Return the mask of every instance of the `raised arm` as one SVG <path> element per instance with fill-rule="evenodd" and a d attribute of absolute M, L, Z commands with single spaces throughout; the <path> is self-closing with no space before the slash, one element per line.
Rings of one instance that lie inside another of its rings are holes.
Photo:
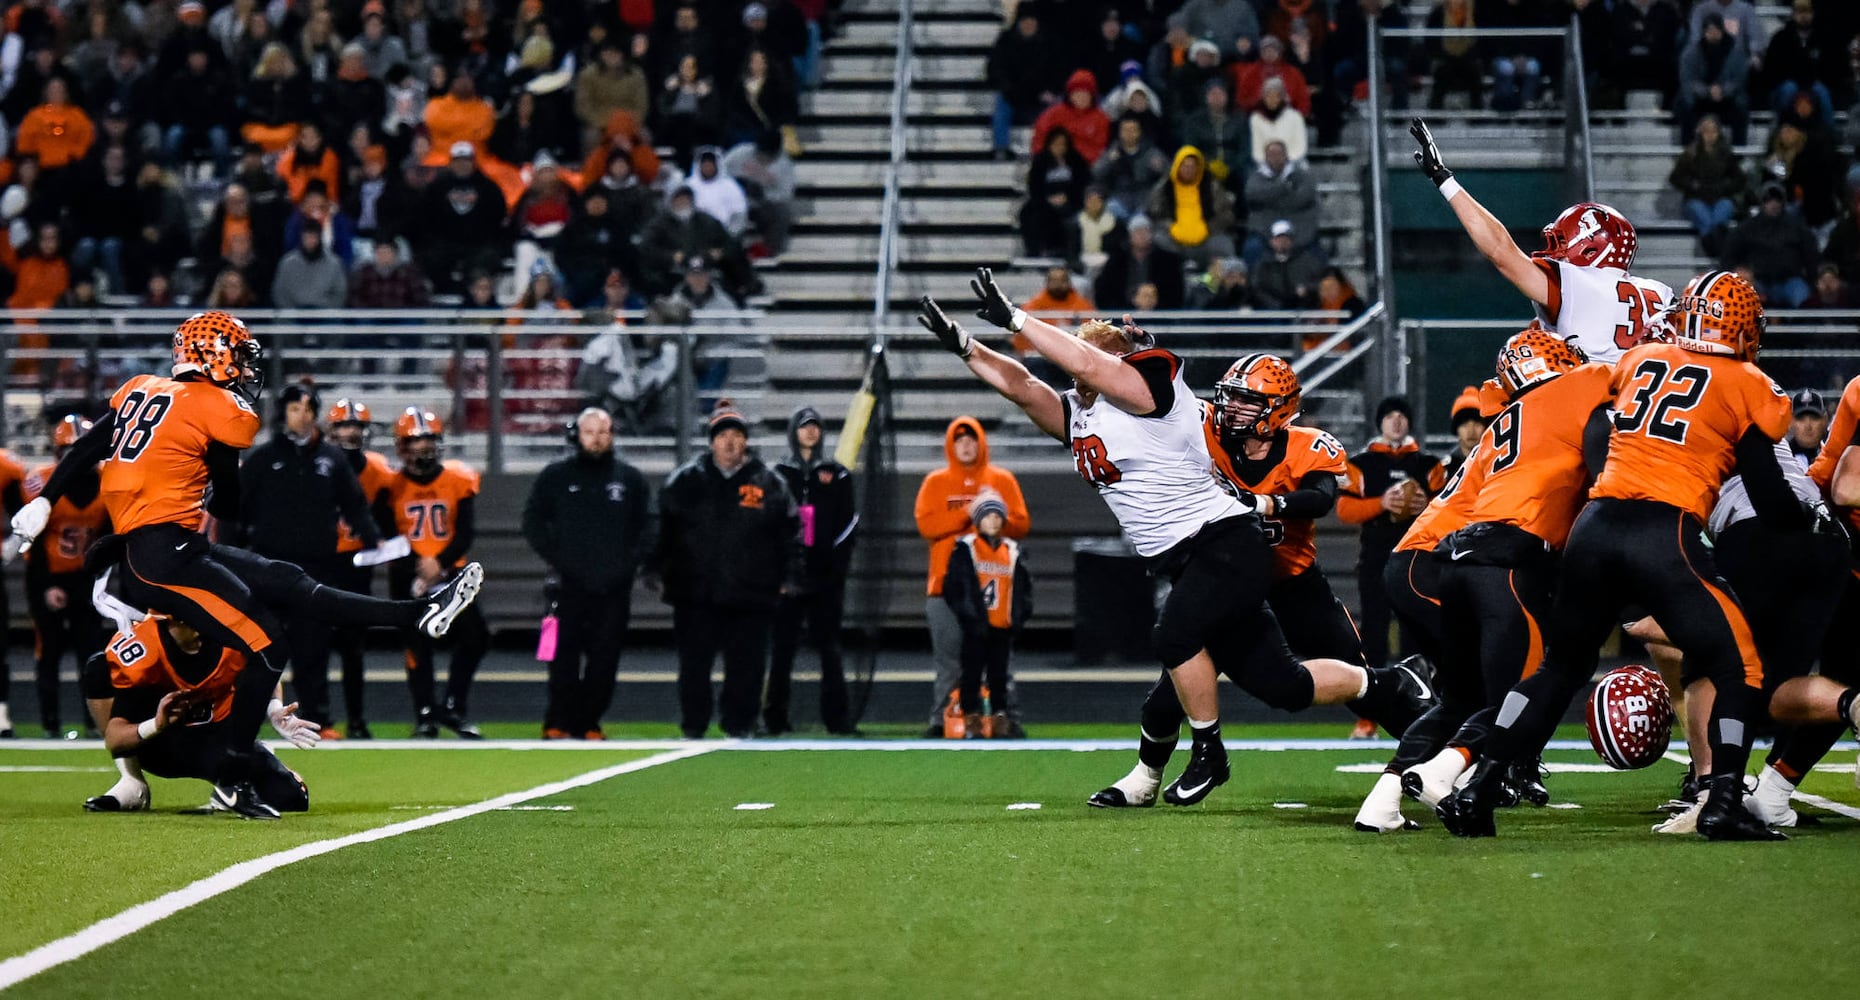
<path fill-rule="evenodd" d="M 1503 224 L 1454 180 L 1452 172 L 1444 166 L 1438 149 L 1425 123 L 1418 117 L 1411 121 L 1410 130 L 1420 147 L 1414 154 L 1416 162 L 1436 185 L 1481 254 L 1526 297 L 1538 305 L 1550 306 L 1552 291 L 1549 278 L 1543 269 L 1518 247 Z"/>
<path fill-rule="evenodd" d="M 919 322 L 936 337 L 944 348 L 964 360 L 970 371 L 1005 398 L 1017 405 L 1041 431 L 1063 442 L 1067 440 L 1064 407 L 1057 392 L 1034 376 L 1017 360 L 980 344 L 959 325 L 948 317 L 932 298 L 925 296 L 920 301 Z"/>
<path fill-rule="evenodd" d="M 1023 335 L 1034 349 L 1081 384 L 1095 390 L 1120 409 L 1141 416 L 1151 415 L 1159 407 L 1156 399 L 1143 375 L 1117 355 L 1105 351 L 1049 323 L 1029 316 L 1010 301 L 996 285 L 988 268 L 979 268 L 971 286 L 979 301 L 977 316 L 1012 333 Z"/>

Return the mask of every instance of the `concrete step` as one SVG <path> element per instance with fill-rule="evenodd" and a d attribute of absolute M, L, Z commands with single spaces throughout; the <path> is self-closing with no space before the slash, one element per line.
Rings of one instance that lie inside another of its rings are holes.
<path fill-rule="evenodd" d="M 944 234 L 902 234 L 899 238 L 899 267 L 904 270 L 919 265 L 930 265 L 940 269 L 981 261 L 1007 259 L 1019 251 L 1019 239 L 1010 234 L 952 236 Z M 844 270 L 875 266 L 880 241 L 878 234 L 804 233 L 794 236 L 789 248 L 780 259 L 779 270 L 785 272 L 793 269 L 828 268 Z"/>
<path fill-rule="evenodd" d="M 947 198 L 902 198 L 899 204 L 899 220 L 905 227 L 929 225 L 942 226 L 1007 225 L 1013 218 L 1013 203 L 1005 199 Z M 812 207 L 796 220 L 800 227 L 869 227 L 875 232 L 879 224 L 880 200 L 875 198 L 849 198 L 845 199 L 816 199 Z"/>
<path fill-rule="evenodd" d="M 888 85 L 886 90 L 831 91 L 825 90 L 802 95 L 800 102 L 801 115 L 819 118 L 846 117 L 862 117 L 878 114 L 889 115 L 891 108 L 891 96 Z M 993 105 L 992 97 L 985 92 L 920 92 L 914 89 L 907 97 L 907 114 L 911 116 L 969 116 L 990 113 Z"/>
<path fill-rule="evenodd" d="M 889 155 L 890 130 L 884 126 L 862 125 L 811 124 L 798 126 L 798 136 L 807 148 L 867 149 Z M 987 124 L 979 122 L 957 125 L 909 125 L 906 129 L 907 151 L 925 149 L 946 151 L 961 148 L 973 148 L 984 156 L 991 150 Z"/>
<path fill-rule="evenodd" d="M 947 48 L 991 48 L 1003 25 L 1000 15 L 978 16 L 972 20 L 923 22 L 912 25 L 912 42 L 914 49 L 928 53 Z M 858 21 L 846 24 L 842 36 L 834 41 L 834 46 L 864 50 L 895 47 L 899 36 L 895 22 L 875 21 Z"/>
<path fill-rule="evenodd" d="M 857 82 L 888 88 L 894 78 L 895 57 L 890 55 L 849 54 L 844 55 L 830 54 L 823 59 L 823 80 L 828 83 Z M 913 59 L 912 74 L 914 82 L 985 83 L 986 58 L 982 56 L 948 55 L 919 55 Z"/>
<path fill-rule="evenodd" d="M 937 161 L 913 160 L 902 164 L 899 181 L 906 187 L 933 187 L 937 189 L 985 189 L 1017 184 L 1014 178 L 1025 170 L 1024 165 L 994 163 L 985 159 Z M 883 185 L 887 164 L 883 162 L 817 162 L 805 158 L 797 163 L 797 184 L 802 187 L 813 185 L 838 188 Z"/>

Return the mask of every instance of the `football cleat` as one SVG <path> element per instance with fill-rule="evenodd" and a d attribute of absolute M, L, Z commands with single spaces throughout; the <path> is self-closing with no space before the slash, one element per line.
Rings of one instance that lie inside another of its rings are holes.
<path fill-rule="evenodd" d="M 145 782 L 133 781 L 126 778 L 121 780 L 106 793 L 87 799 L 82 807 L 88 812 L 124 812 L 147 811 L 151 806 L 150 788 Z"/>
<path fill-rule="evenodd" d="M 438 638 L 445 636 L 457 616 L 475 600 L 483 581 L 483 568 L 481 563 L 475 561 L 468 564 L 426 599 L 426 608 L 419 621 L 417 627 L 431 637 Z"/>
<path fill-rule="evenodd" d="M 479 740 L 484 738 L 478 727 L 465 719 L 448 701 L 448 705 L 434 713 L 434 719 L 442 726 L 454 732 L 459 738 L 469 740 Z"/>
<path fill-rule="evenodd" d="M 1092 795 L 1086 804 L 1095 808 L 1146 808 L 1154 805 L 1161 784 L 1159 771 L 1139 763 L 1131 772 L 1108 787 Z"/>
<path fill-rule="evenodd" d="M 542 734 L 542 739 L 546 741 L 561 740 L 566 740 L 571 738 L 571 734 L 561 728 L 545 727 Z"/>
<path fill-rule="evenodd" d="M 1113 785 L 1092 794 L 1087 801 L 1088 806 L 1095 808 L 1146 808 L 1154 805 L 1154 796 L 1145 801 L 1132 801 L 1121 788 Z"/>
<path fill-rule="evenodd" d="M 1669 813 L 1680 813 L 1689 811 L 1699 803 L 1701 790 L 1699 779 L 1689 771 L 1683 777 L 1678 795 L 1660 806 L 1657 811 Z"/>
<path fill-rule="evenodd" d="M 215 809 L 232 813 L 246 819 L 273 820 L 280 818 L 278 810 L 267 804 L 259 797 L 251 783 L 243 782 L 237 784 L 212 786 L 211 804 Z"/>
<path fill-rule="evenodd" d="M 1466 786 L 1441 801 L 1436 808 L 1436 815 L 1450 832 L 1459 837 L 1489 837 L 1497 835 L 1493 813 L 1501 804 L 1505 776 L 1510 766 L 1508 762 L 1487 758 L 1476 765 Z"/>
<path fill-rule="evenodd" d="M 351 740 L 373 740 L 373 735 L 366 723 L 357 721 L 350 724 L 344 738 Z"/>
<path fill-rule="evenodd" d="M 1666 835 L 1691 835 L 1697 833 L 1697 821 L 1701 808 L 1700 803 L 1694 802 L 1688 806 L 1674 813 L 1662 822 L 1651 827 L 1654 833 Z"/>
<path fill-rule="evenodd" d="M 1192 748 L 1189 763 L 1183 772 L 1163 793 L 1163 800 L 1171 805 L 1182 806 L 1193 805 L 1203 800 L 1215 788 L 1226 783 L 1231 774 L 1226 748 L 1215 740 L 1196 741 Z"/>
<path fill-rule="evenodd" d="M 421 739 L 436 739 L 438 735 L 438 725 L 433 708 L 422 708 L 418 714 L 410 738 Z"/>
<path fill-rule="evenodd" d="M 1772 830 L 1743 806 L 1743 786 L 1739 775 L 1722 775 L 1705 781 L 1705 800 L 1698 813 L 1697 832 L 1710 841 L 1785 841 L 1789 839 L 1784 833 Z"/>
<path fill-rule="evenodd" d="M 1547 806 L 1551 797 L 1542 779 L 1548 773 L 1540 757 L 1532 760 L 1522 760 L 1514 762 L 1507 776 L 1507 783 L 1513 796 L 1522 803 L 1541 808 Z"/>
<path fill-rule="evenodd" d="M 1789 803 L 1796 787 L 1771 766 L 1765 765 L 1761 771 L 1756 789 L 1744 797 L 1744 805 L 1751 813 L 1769 827 L 1794 828 L 1801 819 Z"/>
<path fill-rule="evenodd" d="M 1385 772 L 1378 777 L 1374 787 L 1359 809 L 1353 824 L 1357 832 L 1375 833 L 1420 830 L 1420 823 L 1405 818 L 1400 811 L 1401 778 L 1393 773 Z"/>

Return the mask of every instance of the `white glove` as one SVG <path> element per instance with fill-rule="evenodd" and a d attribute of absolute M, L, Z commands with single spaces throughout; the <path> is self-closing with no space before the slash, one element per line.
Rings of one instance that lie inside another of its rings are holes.
<path fill-rule="evenodd" d="M 11 519 L 12 532 L 20 539 L 22 553 L 42 533 L 48 522 L 52 507 L 51 503 L 43 497 L 37 497 L 24 506 Z"/>
<path fill-rule="evenodd" d="M 136 610 L 109 593 L 108 588 L 113 569 L 107 569 L 96 580 L 93 587 L 92 604 L 99 614 L 113 622 L 119 633 L 127 634 L 133 631 L 134 626 L 146 618 L 145 614 Z"/>
<path fill-rule="evenodd" d="M 395 536 L 380 543 L 376 548 L 359 551 L 352 558 L 353 565 L 359 567 L 371 567 L 403 558 L 411 554 L 410 541 L 404 536 Z"/>
<path fill-rule="evenodd" d="M 286 706 L 276 699 L 272 699 L 268 706 L 267 714 L 274 730 L 283 738 L 301 750 L 315 748 L 321 740 L 320 726 L 296 716 L 297 702 Z"/>
<path fill-rule="evenodd" d="M 25 542 L 18 535 L 9 535 L 0 545 L 0 563 L 10 564 L 18 557 Z"/>

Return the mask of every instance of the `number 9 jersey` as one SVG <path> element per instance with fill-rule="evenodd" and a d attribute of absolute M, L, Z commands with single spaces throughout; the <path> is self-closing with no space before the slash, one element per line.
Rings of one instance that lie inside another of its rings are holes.
<path fill-rule="evenodd" d="M 1729 355 L 1692 352 L 1671 344 L 1653 343 L 1630 350 L 1617 364 L 1612 379 L 1616 412 L 1607 461 L 1590 497 L 1659 501 L 1690 513 L 1705 523 L 1721 486 L 1735 466 L 1735 444 L 1752 426 L 1771 441 L 1780 440 L 1791 424 L 1792 412 L 1788 396 L 1753 363 Z"/>
<path fill-rule="evenodd" d="M 205 380 L 183 380 L 142 374 L 127 381 L 111 398 L 114 432 L 101 468 L 101 490 L 114 532 L 124 534 L 151 524 L 176 523 L 197 531 L 203 520 L 202 502 L 209 479 L 208 448 L 217 443 L 238 451 L 251 446 L 262 422 L 243 397 Z"/>
<path fill-rule="evenodd" d="M 1549 303 L 1535 308 L 1545 328 L 1578 346 L 1592 362 L 1615 363 L 1629 350 L 1642 343 L 1655 318 L 1675 299 L 1672 288 L 1661 281 L 1635 276 L 1615 267 L 1582 267 L 1564 260 L 1538 258 L 1534 262 L 1544 270 L 1549 286 Z"/>

